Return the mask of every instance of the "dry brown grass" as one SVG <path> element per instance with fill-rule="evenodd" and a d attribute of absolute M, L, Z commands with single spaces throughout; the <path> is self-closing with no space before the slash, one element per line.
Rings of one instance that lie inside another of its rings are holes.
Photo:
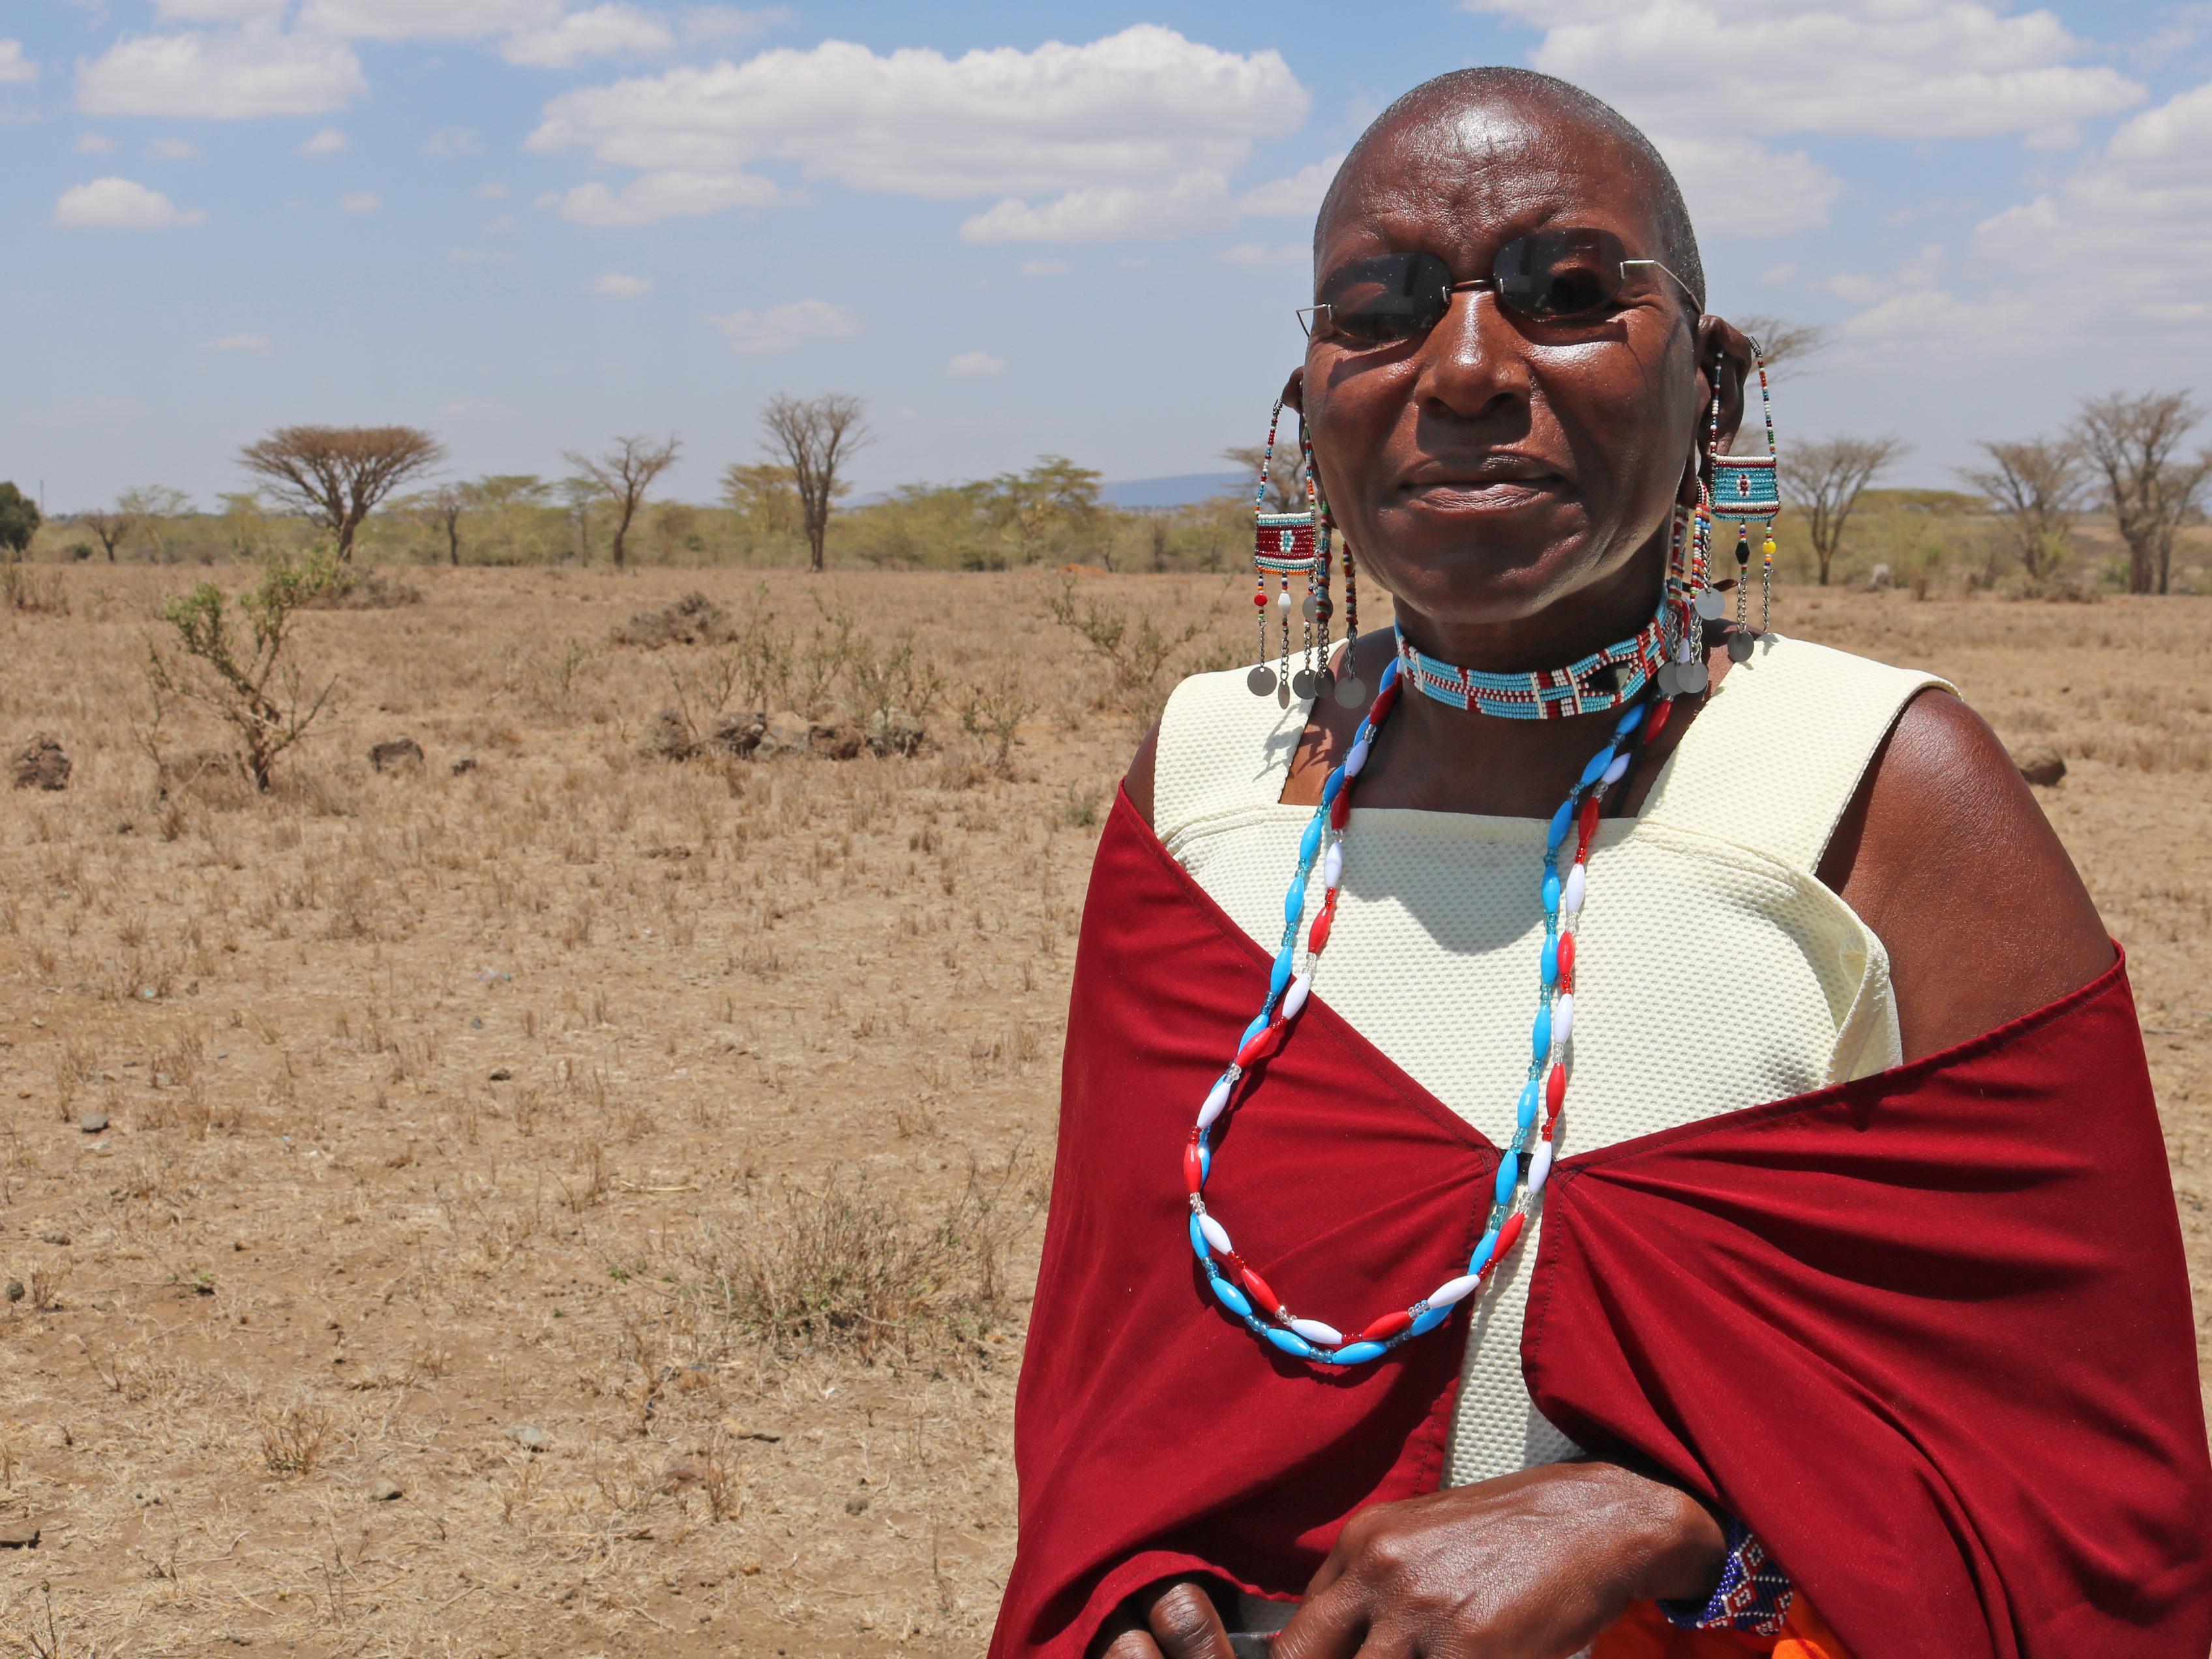
<path fill-rule="evenodd" d="M 1083 578 L 1073 614 L 1128 659 L 1050 621 L 1058 582 L 1035 575 L 757 576 L 690 572 L 409 571 L 422 603 L 302 618 L 303 662 L 339 676 L 337 708 L 258 798 L 220 764 L 161 780 L 131 732 L 162 572 L 76 568 L 56 574 L 58 607 L 0 613 L 0 750 L 51 729 L 76 762 L 67 790 L 0 790 L 0 1267 L 27 1294 L 0 1310 L 0 1516 L 35 1516 L 45 1536 L 0 1578 L 0 1643 L 58 1642 L 70 1655 L 262 1650 L 318 1655 L 971 1654 L 981 1649 L 1012 1542 L 1010 1407 L 1049 1155 L 1059 1035 L 1091 847 L 1152 700 L 1186 666 L 1235 660 L 1250 623 L 1224 578 Z M 2201 599 L 2063 606 L 1787 592 L 1778 614 L 1791 630 L 1951 673 L 2009 741 L 2058 746 L 2073 772 L 2044 799 L 2133 957 L 2195 1267 L 2212 1265 L 2204 1109 L 2212 1084 L 2212 854 L 2201 830 L 2212 681 Z M 931 672 L 940 680 L 923 754 L 669 763 L 639 753 L 658 711 L 910 697 Z M 623 647 L 614 630 L 699 588 L 737 622 L 734 644 Z M 374 774 L 368 746 L 407 735 L 427 751 L 420 770 Z M 179 755 L 216 745 L 212 726 L 163 733 Z M 1201 631 L 1156 667 L 1154 647 L 1196 620 Z"/>

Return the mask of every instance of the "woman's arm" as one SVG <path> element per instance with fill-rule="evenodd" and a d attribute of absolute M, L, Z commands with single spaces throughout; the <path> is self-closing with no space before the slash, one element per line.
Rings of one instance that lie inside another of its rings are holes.
<path fill-rule="evenodd" d="M 2019 771 L 1989 726 L 1954 696 L 1929 690 L 1909 703 L 1869 766 L 1868 778 L 1839 823 L 1818 873 L 1880 937 L 1888 953 L 1905 1059 L 1936 1053 L 2045 1006 L 2093 979 L 2112 963 L 2112 945 L 2087 890 Z"/>

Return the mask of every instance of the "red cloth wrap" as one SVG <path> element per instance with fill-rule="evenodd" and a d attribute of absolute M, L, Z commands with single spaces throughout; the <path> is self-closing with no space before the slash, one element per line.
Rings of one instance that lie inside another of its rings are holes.
<path fill-rule="evenodd" d="M 1538 1407 L 1583 1445 L 1646 1456 L 1756 1530 L 1857 1659 L 2203 1659 L 2212 1643 L 2212 1493 L 2181 1239 L 2132 1000 L 2121 966 L 2036 1014 L 1894 1072 L 1562 1159 L 1552 1177 L 1522 1353 Z M 1207 1295 L 1189 1249 L 1180 1158 L 1196 1111 L 1255 1007 L 1268 959 L 1173 861 L 1121 795 L 1097 852 L 1075 973 L 1052 1206 L 1016 1418 L 1021 1537 L 990 1653 L 997 1659 L 1074 1659 L 1123 1596 L 1162 1576 L 1202 1569 L 1268 1595 L 1297 1595 L 1352 1512 L 1438 1485 L 1467 1316 L 1375 1364 L 1331 1376 L 1268 1351 Z M 1493 1148 L 1316 1000 L 1217 1135 L 1216 1213 L 1296 1312 L 1356 1325 L 1419 1298 L 1465 1263 L 1498 1156 Z"/>

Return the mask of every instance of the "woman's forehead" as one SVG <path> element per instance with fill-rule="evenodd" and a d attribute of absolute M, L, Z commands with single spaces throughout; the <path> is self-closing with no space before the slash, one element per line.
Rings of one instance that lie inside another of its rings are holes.
<path fill-rule="evenodd" d="M 1484 258 L 1504 240 L 1544 228 L 1572 227 L 1610 229 L 1638 254 L 1655 240 L 1649 166 L 1613 136 L 1564 112 L 1528 107 L 1501 99 L 1414 114 L 1364 139 L 1327 195 L 1316 234 L 1316 258 L 1323 270 L 1343 258 L 1382 250 L 1435 252 L 1451 260 Z"/>

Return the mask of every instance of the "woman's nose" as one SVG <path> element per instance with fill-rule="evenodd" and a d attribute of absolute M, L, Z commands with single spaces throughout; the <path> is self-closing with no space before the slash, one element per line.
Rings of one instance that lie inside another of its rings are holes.
<path fill-rule="evenodd" d="M 1416 390 L 1419 398 L 1455 416 L 1471 419 L 1528 402 L 1532 384 L 1525 354 L 1525 340 L 1500 307 L 1496 295 L 1485 289 L 1455 292 L 1446 313 L 1424 344 L 1422 369 Z"/>

